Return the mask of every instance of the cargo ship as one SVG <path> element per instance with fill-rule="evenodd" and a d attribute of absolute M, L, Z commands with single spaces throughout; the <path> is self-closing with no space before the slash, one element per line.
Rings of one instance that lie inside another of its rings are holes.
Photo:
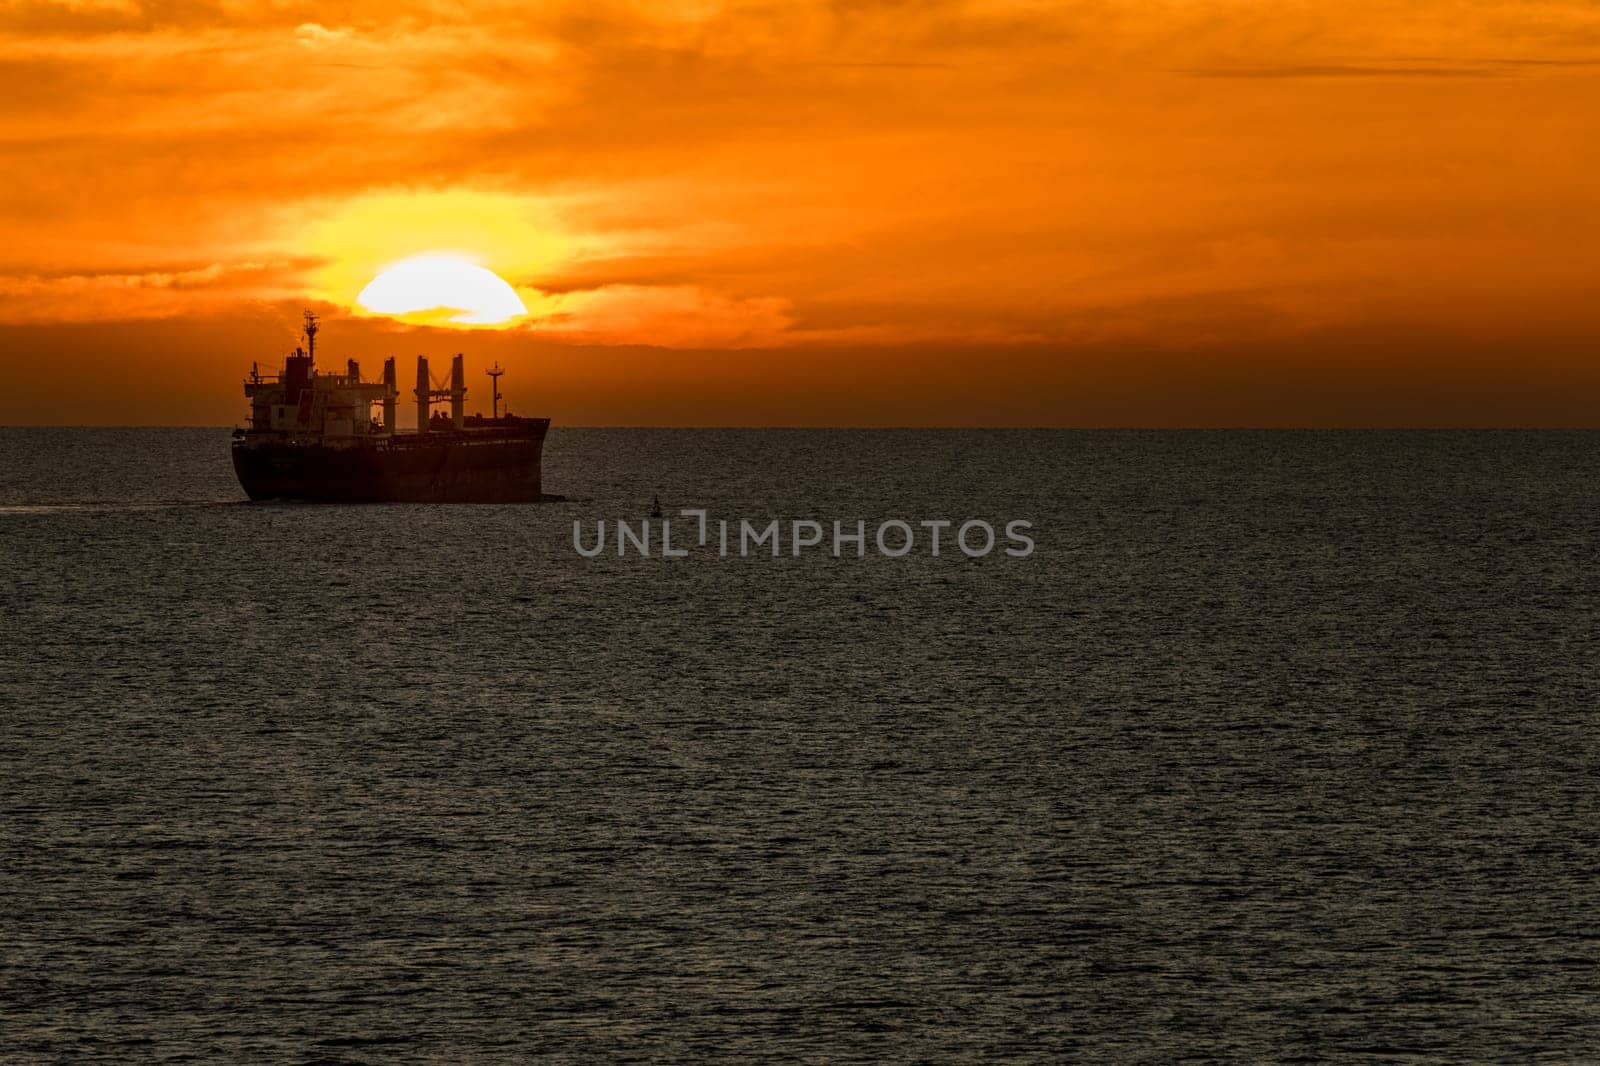
<path fill-rule="evenodd" d="M 542 498 L 542 448 L 550 420 L 501 414 L 498 364 L 487 371 L 493 384 L 492 416 L 465 415 L 466 384 L 463 355 L 454 355 L 448 388 L 434 388 L 426 356 L 418 356 L 415 381 L 416 429 L 401 431 L 396 420 L 399 396 L 394 358 L 385 360 L 382 381 L 362 381 L 357 360 L 347 360 L 344 373 L 322 373 L 315 368 L 318 316 L 305 312 L 305 345 L 288 356 L 282 372 L 264 376 L 255 365 L 243 388 L 251 406 L 249 426 L 234 430 L 231 448 L 233 465 L 243 489 L 252 500 L 291 500 L 325 502 L 415 502 L 488 503 L 537 502 Z M 431 410 L 435 401 L 449 401 L 449 415 Z"/>

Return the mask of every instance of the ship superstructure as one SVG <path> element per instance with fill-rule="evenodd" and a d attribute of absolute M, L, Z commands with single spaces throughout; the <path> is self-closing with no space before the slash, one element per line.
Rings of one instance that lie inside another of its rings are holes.
<path fill-rule="evenodd" d="M 396 422 L 399 403 L 395 359 L 385 359 L 382 381 L 363 382 L 357 360 L 347 360 L 344 373 L 321 373 L 316 367 L 317 316 L 305 313 L 305 346 L 288 355 L 282 372 L 264 376 L 256 365 L 243 387 L 250 404 L 250 425 L 233 433 L 232 458 L 241 483 L 252 499 L 296 499 L 338 502 L 532 502 L 541 498 L 542 445 L 550 420 L 499 412 L 499 365 L 490 370 L 495 403 L 491 417 L 465 415 L 466 386 L 463 354 L 454 355 L 448 388 L 435 388 L 426 356 L 418 356 L 415 387 L 416 429 L 402 430 Z M 433 412 L 434 401 L 449 401 L 449 415 Z"/>

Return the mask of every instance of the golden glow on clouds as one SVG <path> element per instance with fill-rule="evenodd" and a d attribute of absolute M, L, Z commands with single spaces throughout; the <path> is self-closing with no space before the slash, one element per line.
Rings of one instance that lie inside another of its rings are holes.
<path fill-rule="evenodd" d="M 572 254 L 573 242 L 557 232 L 554 214 L 530 198 L 466 189 L 444 190 L 378 190 L 332 205 L 313 204 L 287 242 L 318 263 L 309 276 L 311 297 L 345 307 L 387 311 L 357 298 L 378 273 L 405 259 L 432 252 L 456 257 L 523 284 L 540 278 Z M 405 276 L 414 277 L 419 268 L 414 264 Z M 456 306 L 436 303 L 427 307 Z"/>

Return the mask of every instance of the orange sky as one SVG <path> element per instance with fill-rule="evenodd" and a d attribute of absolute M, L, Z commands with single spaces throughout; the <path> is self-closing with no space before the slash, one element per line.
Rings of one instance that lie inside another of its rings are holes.
<path fill-rule="evenodd" d="M 1246 425 L 1600 425 L 1600 8 L 1589 2 L 1147 0 L 1143 2 L 583 3 L 0 1 L 0 423 L 236 423 L 245 411 L 239 381 L 253 360 L 277 366 L 306 305 L 325 313 L 322 349 L 332 360 L 464 351 L 473 369 L 499 358 L 514 408 L 569 424 Z M 503 331 L 423 329 L 356 313 L 353 296 L 388 261 L 441 248 L 468 252 L 516 286 L 533 315 Z"/>

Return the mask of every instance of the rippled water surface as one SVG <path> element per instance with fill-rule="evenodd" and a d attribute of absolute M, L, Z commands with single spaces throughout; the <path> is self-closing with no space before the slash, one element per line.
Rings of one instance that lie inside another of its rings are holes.
<path fill-rule="evenodd" d="M 1600 434 L 1148 433 L 554 430 L 545 486 L 570 502 L 529 507 L 246 505 L 227 462 L 227 430 L 0 430 L 0 1050 L 14 1061 L 801 1061 L 1594 1061 L 1600 1042 L 1600 645 L 1596 636 Z M 1033 557 L 789 558 L 579 558 L 571 522 L 644 515 L 653 497 L 733 518 L 1033 520 Z"/>

